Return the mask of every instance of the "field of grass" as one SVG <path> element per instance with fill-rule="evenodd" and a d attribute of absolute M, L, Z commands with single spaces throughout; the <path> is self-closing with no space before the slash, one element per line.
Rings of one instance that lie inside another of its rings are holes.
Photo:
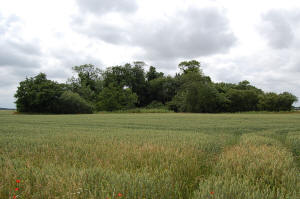
<path fill-rule="evenodd" d="M 139 199 L 175 199 L 180 198 L 207 199 L 211 198 L 218 199 L 299 199 L 300 181 L 300 114 L 259 114 L 255 113 L 239 114 L 192 114 L 170 113 L 124 113 L 81 115 L 29 115 L 15 114 L 11 111 L 0 111 L 0 199 L 16 198 L 21 199 L 111 199 L 116 198 Z"/>

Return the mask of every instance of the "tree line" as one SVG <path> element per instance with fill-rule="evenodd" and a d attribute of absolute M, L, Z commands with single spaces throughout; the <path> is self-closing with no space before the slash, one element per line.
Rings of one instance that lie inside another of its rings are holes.
<path fill-rule="evenodd" d="M 209 76 L 205 76 L 202 72 L 200 62 L 194 60 L 182 62 L 178 65 L 181 71 L 174 76 L 166 75 L 162 72 L 158 72 L 155 67 L 151 66 L 148 71 L 144 70 L 145 62 L 136 62 L 129 64 L 115 66 L 102 70 L 90 64 L 72 67 L 76 75 L 72 77 L 65 83 L 60 83 L 47 79 L 46 74 L 41 73 L 34 77 L 28 78 L 20 82 L 19 86 L 15 95 L 17 111 L 21 112 L 40 113 L 58 113 L 62 114 L 75 113 L 91 113 L 97 111 L 105 111 L 124 110 L 138 107 L 151 108 L 164 108 L 179 112 L 213 113 L 224 112 L 261 111 L 291 111 L 293 103 L 298 100 L 293 94 L 286 92 L 278 94 L 271 92 L 265 92 L 260 89 L 255 87 L 245 80 L 236 84 L 232 83 L 214 83 Z"/>

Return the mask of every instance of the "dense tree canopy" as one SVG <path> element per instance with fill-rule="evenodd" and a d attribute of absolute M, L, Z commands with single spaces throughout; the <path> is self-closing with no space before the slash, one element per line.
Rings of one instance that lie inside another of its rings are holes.
<path fill-rule="evenodd" d="M 92 113 L 93 111 L 93 106 L 84 99 L 77 93 L 75 93 L 71 91 L 66 91 L 60 96 L 59 101 L 59 105 L 60 109 L 56 112 L 59 113 L 67 114 L 74 113 Z"/>
<path fill-rule="evenodd" d="M 47 79 L 45 73 L 41 73 L 36 76 L 31 78 L 26 78 L 26 80 L 22 81 L 19 86 L 15 95 L 16 100 L 17 110 L 21 112 L 30 112 L 51 113 L 57 113 L 59 108 L 58 104 L 59 98 L 64 91 L 65 90 L 64 85 L 58 83 Z"/>
<path fill-rule="evenodd" d="M 103 84 L 102 77 L 102 71 L 98 68 L 93 65 L 89 64 L 78 66 L 73 67 L 74 72 L 77 74 L 77 78 L 76 76 L 69 79 L 68 83 L 70 88 L 73 92 L 77 93 L 83 98 L 87 101 L 92 103 L 96 103 L 98 93 L 102 90 L 102 82 Z"/>
<path fill-rule="evenodd" d="M 16 99 L 17 110 L 21 112 L 60 113 L 91 113 L 94 111 L 110 111 L 140 107 L 152 108 L 150 107 L 168 108 L 177 112 L 205 112 L 209 113 L 224 112 L 259 111 L 288 111 L 292 109 L 292 104 L 297 101 L 296 97 L 290 93 L 286 92 L 280 94 L 272 93 L 266 93 L 252 85 L 246 80 L 240 82 L 236 84 L 223 82 L 217 83 L 212 82 L 209 76 L 205 76 L 202 71 L 200 62 L 194 60 L 181 62 L 178 66 L 181 71 L 174 76 L 165 76 L 163 72 L 158 72 L 154 66 L 150 66 L 147 72 L 145 69 L 145 62 L 135 62 L 122 65 L 109 67 L 102 71 L 95 66 L 90 64 L 72 67 L 76 75 L 71 78 L 64 85 L 47 79 L 45 74 L 41 73 L 35 77 L 27 78 L 21 82 L 15 95 Z"/>
<path fill-rule="evenodd" d="M 138 98 L 136 94 L 132 92 L 130 88 L 127 88 L 121 87 L 112 83 L 107 86 L 102 90 L 98 97 L 98 101 L 96 105 L 98 110 L 101 111 L 109 111 L 125 109 L 129 109 L 134 107 L 136 102 Z"/>

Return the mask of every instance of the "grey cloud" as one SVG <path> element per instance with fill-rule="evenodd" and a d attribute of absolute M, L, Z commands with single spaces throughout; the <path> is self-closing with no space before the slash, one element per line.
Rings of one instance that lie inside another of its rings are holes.
<path fill-rule="evenodd" d="M 67 68 L 71 69 L 74 66 L 76 66 L 84 64 L 92 64 L 98 67 L 100 67 L 102 64 L 101 60 L 91 56 L 87 55 L 83 52 L 75 52 L 69 49 L 58 49 L 54 50 L 50 53 L 52 57 L 56 58 L 61 63 L 61 67 Z"/>
<path fill-rule="evenodd" d="M 292 68 L 292 72 L 296 72 L 300 73 L 300 58 L 297 59 L 299 60 L 296 60 Z"/>
<path fill-rule="evenodd" d="M 90 24 L 85 24 L 84 28 L 78 26 L 77 30 L 82 33 L 112 44 L 124 45 L 141 48 L 141 53 L 136 55 L 137 59 L 151 60 L 153 61 L 172 60 L 180 58 L 185 59 L 211 55 L 219 53 L 225 53 L 236 43 L 236 37 L 231 31 L 225 14 L 221 10 L 214 8 L 201 8 L 203 9 L 189 8 L 188 10 L 178 12 L 175 17 L 161 20 L 146 24 L 139 21 L 132 21 L 131 25 L 125 28 L 114 26 L 107 23 L 103 23 L 99 22 Z"/>
<path fill-rule="evenodd" d="M 178 70 L 178 64 L 183 60 L 179 59 L 173 59 L 169 60 L 145 60 L 148 65 L 151 66 L 160 67 L 158 68 L 159 72 L 162 72 L 166 74 L 167 75 L 175 75 Z M 142 56 L 139 60 L 144 60 Z"/>
<path fill-rule="evenodd" d="M 78 26 L 77 30 L 82 33 L 86 34 L 91 37 L 95 38 L 100 39 L 108 43 L 115 44 L 126 44 L 130 42 L 130 32 L 129 30 L 125 30 L 119 27 L 113 26 L 109 24 L 105 23 L 96 23 L 83 28 L 81 27 L 79 28 Z"/>
<path fill-rule="evenodd" d="M 0 37 L 3 33 L 4 35 L 4 31 L 6 29 L 4 28 L 4 24 L 2 24 L 3 22 L 3 18 L 0 12 Z"/>
<path fill-rule="evenodd" d="M 0 88 L 3 87 L 10 85 L 15 84 L 16 80 L 16 76 L 14 74 L 13 76 L 13 71 L 12 71 L 8 68 L 0 68 L 0 80 L 1 78 L 0 84 Z"/>
<path fill-rule="evenodd" d="M 29 69 L 30 68 L 34 68 L 39 67 L 39 63 L 38 58 L 37 56 L 41 54 L 39 47 L 31 43 L 18 43 L 7 40 L 4 40 L 4 41 L 0 39 L 0 46 L 1 44 L 0 53 L 0 67 L 9 66 L 18 68 L 25 67 Z"/>
<path fill-rule="evenodd" d="M 300 16 L 299 11 L 294 10 L 296 11 L 274 10 L 269 11 L 269 12 L 262 16 L 263 23 L 261 26 L 260 31 L 261 33 L 265 38 L 268 42 L 269 45 L 274 48 L 279 49 L 289 48 L 295 41 L 295 34 L 294 30 L 295 26 L 297 26 L 300 20 Z"/>
<path fill-rule="evenodd" d="M 0 42 L 0 98 L 0 105 L 6 107 L 14 107 L 13 101 L 14 101 L 13 96 L 19 82 L 25 79 L 26 76 L 29 77 L 35 74 L 41 67 L 41 59 L 40 57 L 42 54 L 38 41 L 26 41 L 19 36 L 19 24 L 21 23 L 17 17 L 13 16 L 8 17 L 4 18 L 0 16 L 0 35 L 1 33 Z"/>
<path fill-rule="evenodd" d="M 14 94 L 16 91 L 16 85 L 13 85 L 13 86 L 0 88 L 0 94 L 1 92 L 0 99 L 0 107 L 7 108 L 15 108 L 14 100 L 15 102 Z"/>
<path fill-rule="evenodd" d="M 283 9 L 277 10 L 272 10 L 262 16 L 263 23 L 260 32 L 265 38 L 271 48 L 269 51 L 264 53 L 265 60 L 262 60 L 260 64 L 263 69 L 264 67 L 264 72 L 255 74 L 252 72 L 255 80 L 264 88 L 269 91 L 275 91 L 279 92 L 286 91 L 291 92 L 300 98 L 300 91 L 299 87 L 300 83 L 299 79 L 300 73 L 300 59 L 299 55 L 300 45 L 300 39 L 299 35 L 300 31 L 299 24 L 300 26 L 300 18 L 299 9 L 284 10 Z M 299 101 L 297 105 L 300 105 Z"/>
<path fill-rule="evenodd" d="M 0 67 L 8 67 L 6 66 L 15 67 L 28 67 L 26 68 L 38 67 L 38 61 L 37 57 L 41 54 L 39 43 L 37 41 L 33 41 L 29 42 L 16 36 L 19 30 L 18 23 L 20 20 L 19 18 L 13 15 L 6 18 L 2 18 L 0 14 L 0 26 L 3 36 L 0 37 Z"/>
<path fill-rule="evenodd" d="M 138 7 L 136 1 L 134 0 L 76 0 L 77 3 L 80 9 L 81 10 L 85 12 L 90 12 L 97 15 L 101 15 L 105 14 L 109 12 L 114 12 L 131 13 L 136 11 Z"/>
<path fill-rule="evenodd" d="M 217 9 L 213 8 L 197 9 L 191 8 L 186 11 L 179 13 L 175 18 L 157 26 L 155 24 L 144 31 L 139 32 L 137 36 L 132 39 L 146 50 L 146 54 L 151 58 L 156 59 L 191 58 L 215 54 L 219 53 L 223 53 L 229 50 L 229 48 L 233 46 L 236 40 L 235 36 L 230 31 L 227 20 L 223 13 Z"/>
<path fill-rule="evenodd" d="M 12 41 L 8 40 L 7 43 L 7 45 L 11 46 L 9 47 L 15 49 L 15 50 L 20 53 L 25 54 L 36 56 L 42 55 L 41 54 L 41 50 L 39 45 L 37 41 L 28 42 L 23 40 L 16 42 L 17 41 Z"/>
<path fill-rule="evenodd" d="M 94 57 L 87 55 L 83 52 L 75 52 L 69 49 L 63 48 L 59 49 L 52 49 L 49 55 L 51 57 L 58 61 L 58 64 L 52 67 L 43 68 L 43 70 L 47 75 L 49 79 L 52 79 L 61 82 L 63 82 L 69 78 L 72 77 L 72 67 L 81 65 L 86 64 L 92 64 L 100 68 L 104 64 L 102 64 L 101 60 L 98 59 Z"/>

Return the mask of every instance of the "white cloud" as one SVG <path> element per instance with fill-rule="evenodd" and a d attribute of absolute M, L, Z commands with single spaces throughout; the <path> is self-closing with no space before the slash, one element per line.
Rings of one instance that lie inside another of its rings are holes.
<path fill-rule="evenodd" d="M 110 12 L 121 12 L 128 13 L 135 12 L 137 9 L 137 2 L 133 0 L 100 0 L 102 1 L 96 0 L 76 0 L 76 1 L 78 4 L 80 10 L 84 12 L 90 12 L 96 15 L 103 15 Z"/>

